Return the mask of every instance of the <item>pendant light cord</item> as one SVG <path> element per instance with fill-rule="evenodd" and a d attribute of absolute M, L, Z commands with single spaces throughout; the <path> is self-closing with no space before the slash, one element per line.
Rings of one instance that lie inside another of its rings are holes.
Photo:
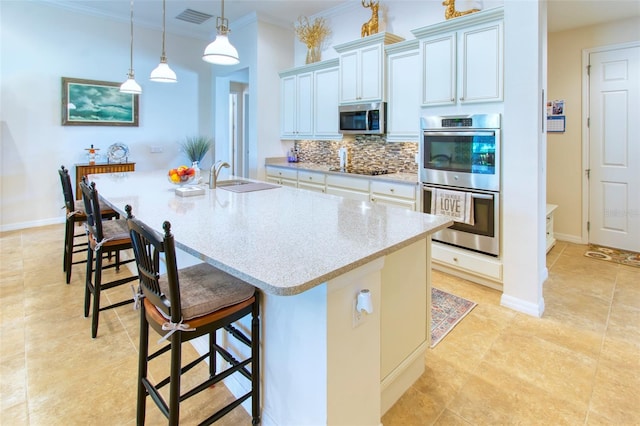
<path fill-rule="evenodd" d="M 165 45 L 165 36 L 166 20 L 165 22 L 166 16 L 166 8 L 165 4 L 166 0 L 163 0 L 163 20 L 162 41 L 162 55 L 161 60 L 165 60 L 166 62 Z"/>
<path fill-rule="evenodd" d="M 133 0 L 131 0 L 130 5 L 130 75 L 133 75 Z"/>

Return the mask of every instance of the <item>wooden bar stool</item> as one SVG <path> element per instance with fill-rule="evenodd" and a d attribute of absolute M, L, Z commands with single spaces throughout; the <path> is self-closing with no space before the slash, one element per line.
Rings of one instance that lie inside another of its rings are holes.
<path fill-rule="evenodd" d="M 80 260 L 74 261 L 72 255 L 82 252 L 86 252 L 87 241 L 76 243 L 76 237 L 86 237 L 86 232 L 83 228 L 81 233 L 75 233 L 75 227 L 86 222 L 86 216 L 83 201 L 74 199 L 71 180 L 68 169 L 67 170 L 64 165 L 58 170 L 65 202 L 66 213 L 65 228 L 65 234 L 63 258 L 63 271 L 66 272 L 66 283 L 69 284 L 70 282 L 73 265 L 86 262 L 86 257 Z M 102 212 L 102 219 L 108 219 L 119 218 L 118 213 L 111 209 L 104 209 Z"/>
<path fill-rule="evenodd" d="M 139 294 L 142 299 L 140 321 L 139 370 L 137 410 L 137 425 L 143 425 L 145 420 L 145 400 L 148 395 L 169 421 L 168 425 L 178 425 L 180 403 L 237 372 L 251 381 L 251 389 L 202 421 L 202 425 L 210 424 L 220 419 L 248 398 L 252 398 L 252 424 L 260 424 L 259 367 L 259 293 L 256 288 L 208 264 L 204 263 L 181 269 L 177 268 L 174 239 L 169 221 L 163 223 L 164 235 L 160 235 L 131 215 L 131 207 L 126 205 L 127 221 L 138 269 L 140 284 Z M 205 359 L 209 359 L 209 374 L 201 383 L 180 395 L 180 376 Z M 203 335 L 209 335 L 209 352 L 182 367 L 182 344 Z M 159 355 L 170 350 L 170 375 L 163 380 L 153 383 L 147 375 L 148 363 Z M 216 330 L 223 330 L 250 349 L 250 356 L 233 355 L 225 348 L 216 343 Z M 149 326 L 170 343 L 153 353 L 149 354 Z M 251 314 L 251 337 L 247 336 L 233 323 Z M 217 372 L 216 355 L 227 361 L 229 367 Z M 169 403 L 165 401 L 160 393 L 160 388 L 169 383 Z M 166 261 L 166 274 L 160 274 L 161 255 Z"/>
<path fill-rule="evenodd" d="M 114 268 L 119 271 L 120 266 L 136 261 L 134 257 L 123 261 L 120 257 L 120 251 L 131 249 L 131 241 L 126 223 L 126 219 L 102 220 L 101 210 L 99 200 L 99 195 L 94 182 L 89 185 L 85 175 L 80 182 L 87 220 L 88 240 L 84 312 L 84 316 L 88 317 L 91 304 L 91 295 L 93 295 L 92 324 L 92 338 L 96 337 L 98 328 L 99 312 L 132 303 L 134 299 L 129 299 L 100 307 L 100 297 L 101 291 L 116 287 L 139 279 L 136 275 L 123 278 L 104 283 L 102 281 L 102 272 L 107 269 Z M 103 265 L 104 256 L 115 252 L 115 262 L 107 265 Z"/>

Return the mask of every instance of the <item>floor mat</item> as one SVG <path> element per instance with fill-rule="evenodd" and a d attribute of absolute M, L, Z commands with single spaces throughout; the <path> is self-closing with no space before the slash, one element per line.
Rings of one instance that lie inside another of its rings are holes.
<path fill-rule="evenodd" d="M 476 305 L 476 303 L 436 288 L 432 286 L 432 303 L 431 312 L 432 316 L 431 323 L 431 348 L 435 347 Z"/>
<path fill-rule="evenodd" d="M 596 259 L 632 266 L 640 267 L 640 253 L 605 247 L 593 244 L 590 244 L 584 256 Z"/>

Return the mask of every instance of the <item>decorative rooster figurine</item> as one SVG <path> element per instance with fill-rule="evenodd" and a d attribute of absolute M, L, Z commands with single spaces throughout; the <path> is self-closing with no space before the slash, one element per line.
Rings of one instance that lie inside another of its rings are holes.
<path fill-rule="evenodd" d="M 455 0 L 445 0 L 442 4 L 443 6 L 447 6 L 445 12 L 445 18 L 448 20 L 457 17 L 472 13 L 479 11 L 479 9 L 471 9 L 464 11 L 456 11 L 455 6 Z"/>
<path fill-rule="evenodd" d="M 363 7 L 367 8 L 371 8 L 372 15 L 371 19 L 362 25 L 361 33 L 361 37 L 372 35 L 378 33 L 378 19 L 379 1 L 377 2 L 371 0 L 366 5 L 364 0 L 362 0 Z"/>

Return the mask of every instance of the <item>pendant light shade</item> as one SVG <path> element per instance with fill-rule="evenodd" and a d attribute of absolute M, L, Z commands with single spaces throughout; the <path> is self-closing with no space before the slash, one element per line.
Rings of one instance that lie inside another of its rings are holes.
<path fill-rule="evenodd" d="M 165 8 L 165 0 L 163 0 L 163 19 L 162 42 L 162 53 L 160 59 L 160 64 L 152 71 L 150 76 L 150 80 L 156 82 L 162 82 L 173 83 L 177 81 L 176 73 L 168 66 L 165 50 L 165 17 L 166 13 Z"/>
<path fill-rule="evenodd" d="M 130 5 L 130 68 L 128 74 L 128 78 L 120 87 L 120 92 L 124 93 L 139 94 L 142 92 L 141 86 L 135 81 L 134 71 L 133 66 L 133 0 L 131 0 Z"/>
<path fill-rule="evenodd" d="M 228 21 L 224 16 L 224 0 L 222 0 L 222 10 L 221 16 L 217 17 L 217 35 L 215 40 L 206 47 L 203 56 L 203 60 L 214 64 L 227 65 L 233 65 L 239 63 L 239 58 L 238 53 L 234 46 L 229 42 L 227 34 L 230 32 L 228 28 Z"/>

